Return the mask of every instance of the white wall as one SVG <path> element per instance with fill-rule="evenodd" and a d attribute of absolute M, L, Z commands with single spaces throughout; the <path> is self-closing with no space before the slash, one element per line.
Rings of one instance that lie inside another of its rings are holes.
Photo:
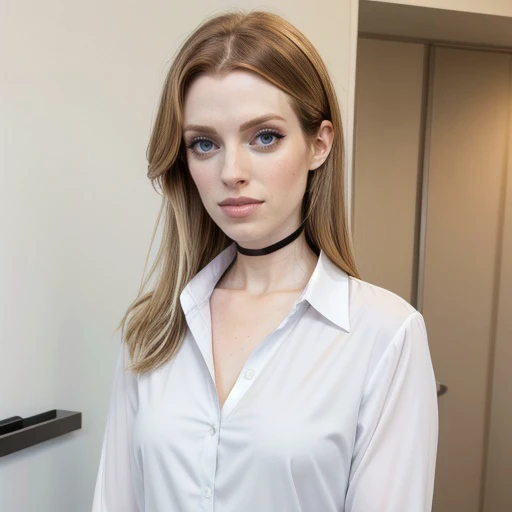
<path fill-rule="evenodd" d="M 369 1 L 390 3 L 435 8 L 450 10 L 502 16 L 512 16 L 512 0 L 367 0 Z"/>
<path fill-rule="evenodd" d="M 314 42 L 332 73 L 341 102 L 347 142 L 347 164 L 351 163 L 358 0 L 323 0 L 298 4 L 290 0 L 267 4 L 249 1 L 211 3 L 207 1 L 169 2 L 158 0 L 67 2 L 63 0 L 3 0 L 0 15 L 0 51 L 2 75 L 0 90 L 0 420 L 14 415 L 31 416 L 54 408 L 82 411 L 82 429 L 0 459 L 0 510 L 11 512 L 84 512 L 90 510 L 120 333 L 112 339 L 112 332 L 137 291 L 160 201 L 147 178 L 146 150 L 158 96 L 172 56 L 178 45 L 205 17 L 231 7 L 261 8 L 283 14 Z"/>

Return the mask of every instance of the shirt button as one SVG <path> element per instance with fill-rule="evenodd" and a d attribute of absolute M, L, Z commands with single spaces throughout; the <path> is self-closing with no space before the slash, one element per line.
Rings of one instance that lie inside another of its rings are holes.
<path fill-rule="evenodd" d="M 211 496 L 211 489 L 208 487 L 204 487 L 203 490 L 203 496 L 207 498 L 210 498 Z"/>
<path fill-rule="evenodd" d="M 254 375 L 254 370 L 250 369 L 248 369 L 245 373 L 245 378 L 248 380 L 252 379 Z"/>
<path fill-rule="evenodd" d="M 210 428 L 209 432 L 213 437 L 216 433 L 216 429 L 214 424 L 212 424 Z"/>

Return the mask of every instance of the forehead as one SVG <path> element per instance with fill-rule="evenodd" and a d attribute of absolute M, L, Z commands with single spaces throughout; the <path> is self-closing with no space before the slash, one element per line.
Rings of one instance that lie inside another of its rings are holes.
<path fill-rule="evenodd" d="M 250 71 L 238 70 L 229 73 L 224 76 L 201 75 L 194 79 L 187 90 L 184 103 L 184 118 L 187 122 L 196 123 L 230 118 L 240 122 L 264 113 L 275 113 L 291 120 L 293 112 L 289 95 L 262 77 Z"/>

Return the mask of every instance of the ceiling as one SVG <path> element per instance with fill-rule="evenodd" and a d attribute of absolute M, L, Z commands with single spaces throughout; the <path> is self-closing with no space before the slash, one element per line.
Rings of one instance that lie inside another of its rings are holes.
<path fill-rule="evenodd" d="M 483 46 L 512 51 L 512 17 L 491 15 L 391 3 L 360 0 L 359 7 L 359 37 L 380 37 L 403 40 L 417 40 L 423 42 L 435 42 L 475 46 Z"/>

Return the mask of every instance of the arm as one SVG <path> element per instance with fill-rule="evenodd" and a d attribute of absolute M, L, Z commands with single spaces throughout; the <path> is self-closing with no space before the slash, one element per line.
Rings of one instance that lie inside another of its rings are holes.
<path fill-rule="evenodd" d="M 133 422 L 137 404 L 137 397 L 136 376 L 123 368 L 129 363 L 129 355 L 126 343 L 122 341 L 117 360 L 102 448 L 93 501 L 92 512 L 138 512 L 131 473 L 132 455 L 131 439 L 133 428 Z"/>
<path fill-rule="evenodd" d="M 432 505 L 438 435 L 437 387 L 433 370 L 423 316 L 415 311 L 402 325 L 385 351 L 370 378 L 364 392 L 358 419 L 357 431 L 346 497 L 346 512 L 431 512 Z"/>

